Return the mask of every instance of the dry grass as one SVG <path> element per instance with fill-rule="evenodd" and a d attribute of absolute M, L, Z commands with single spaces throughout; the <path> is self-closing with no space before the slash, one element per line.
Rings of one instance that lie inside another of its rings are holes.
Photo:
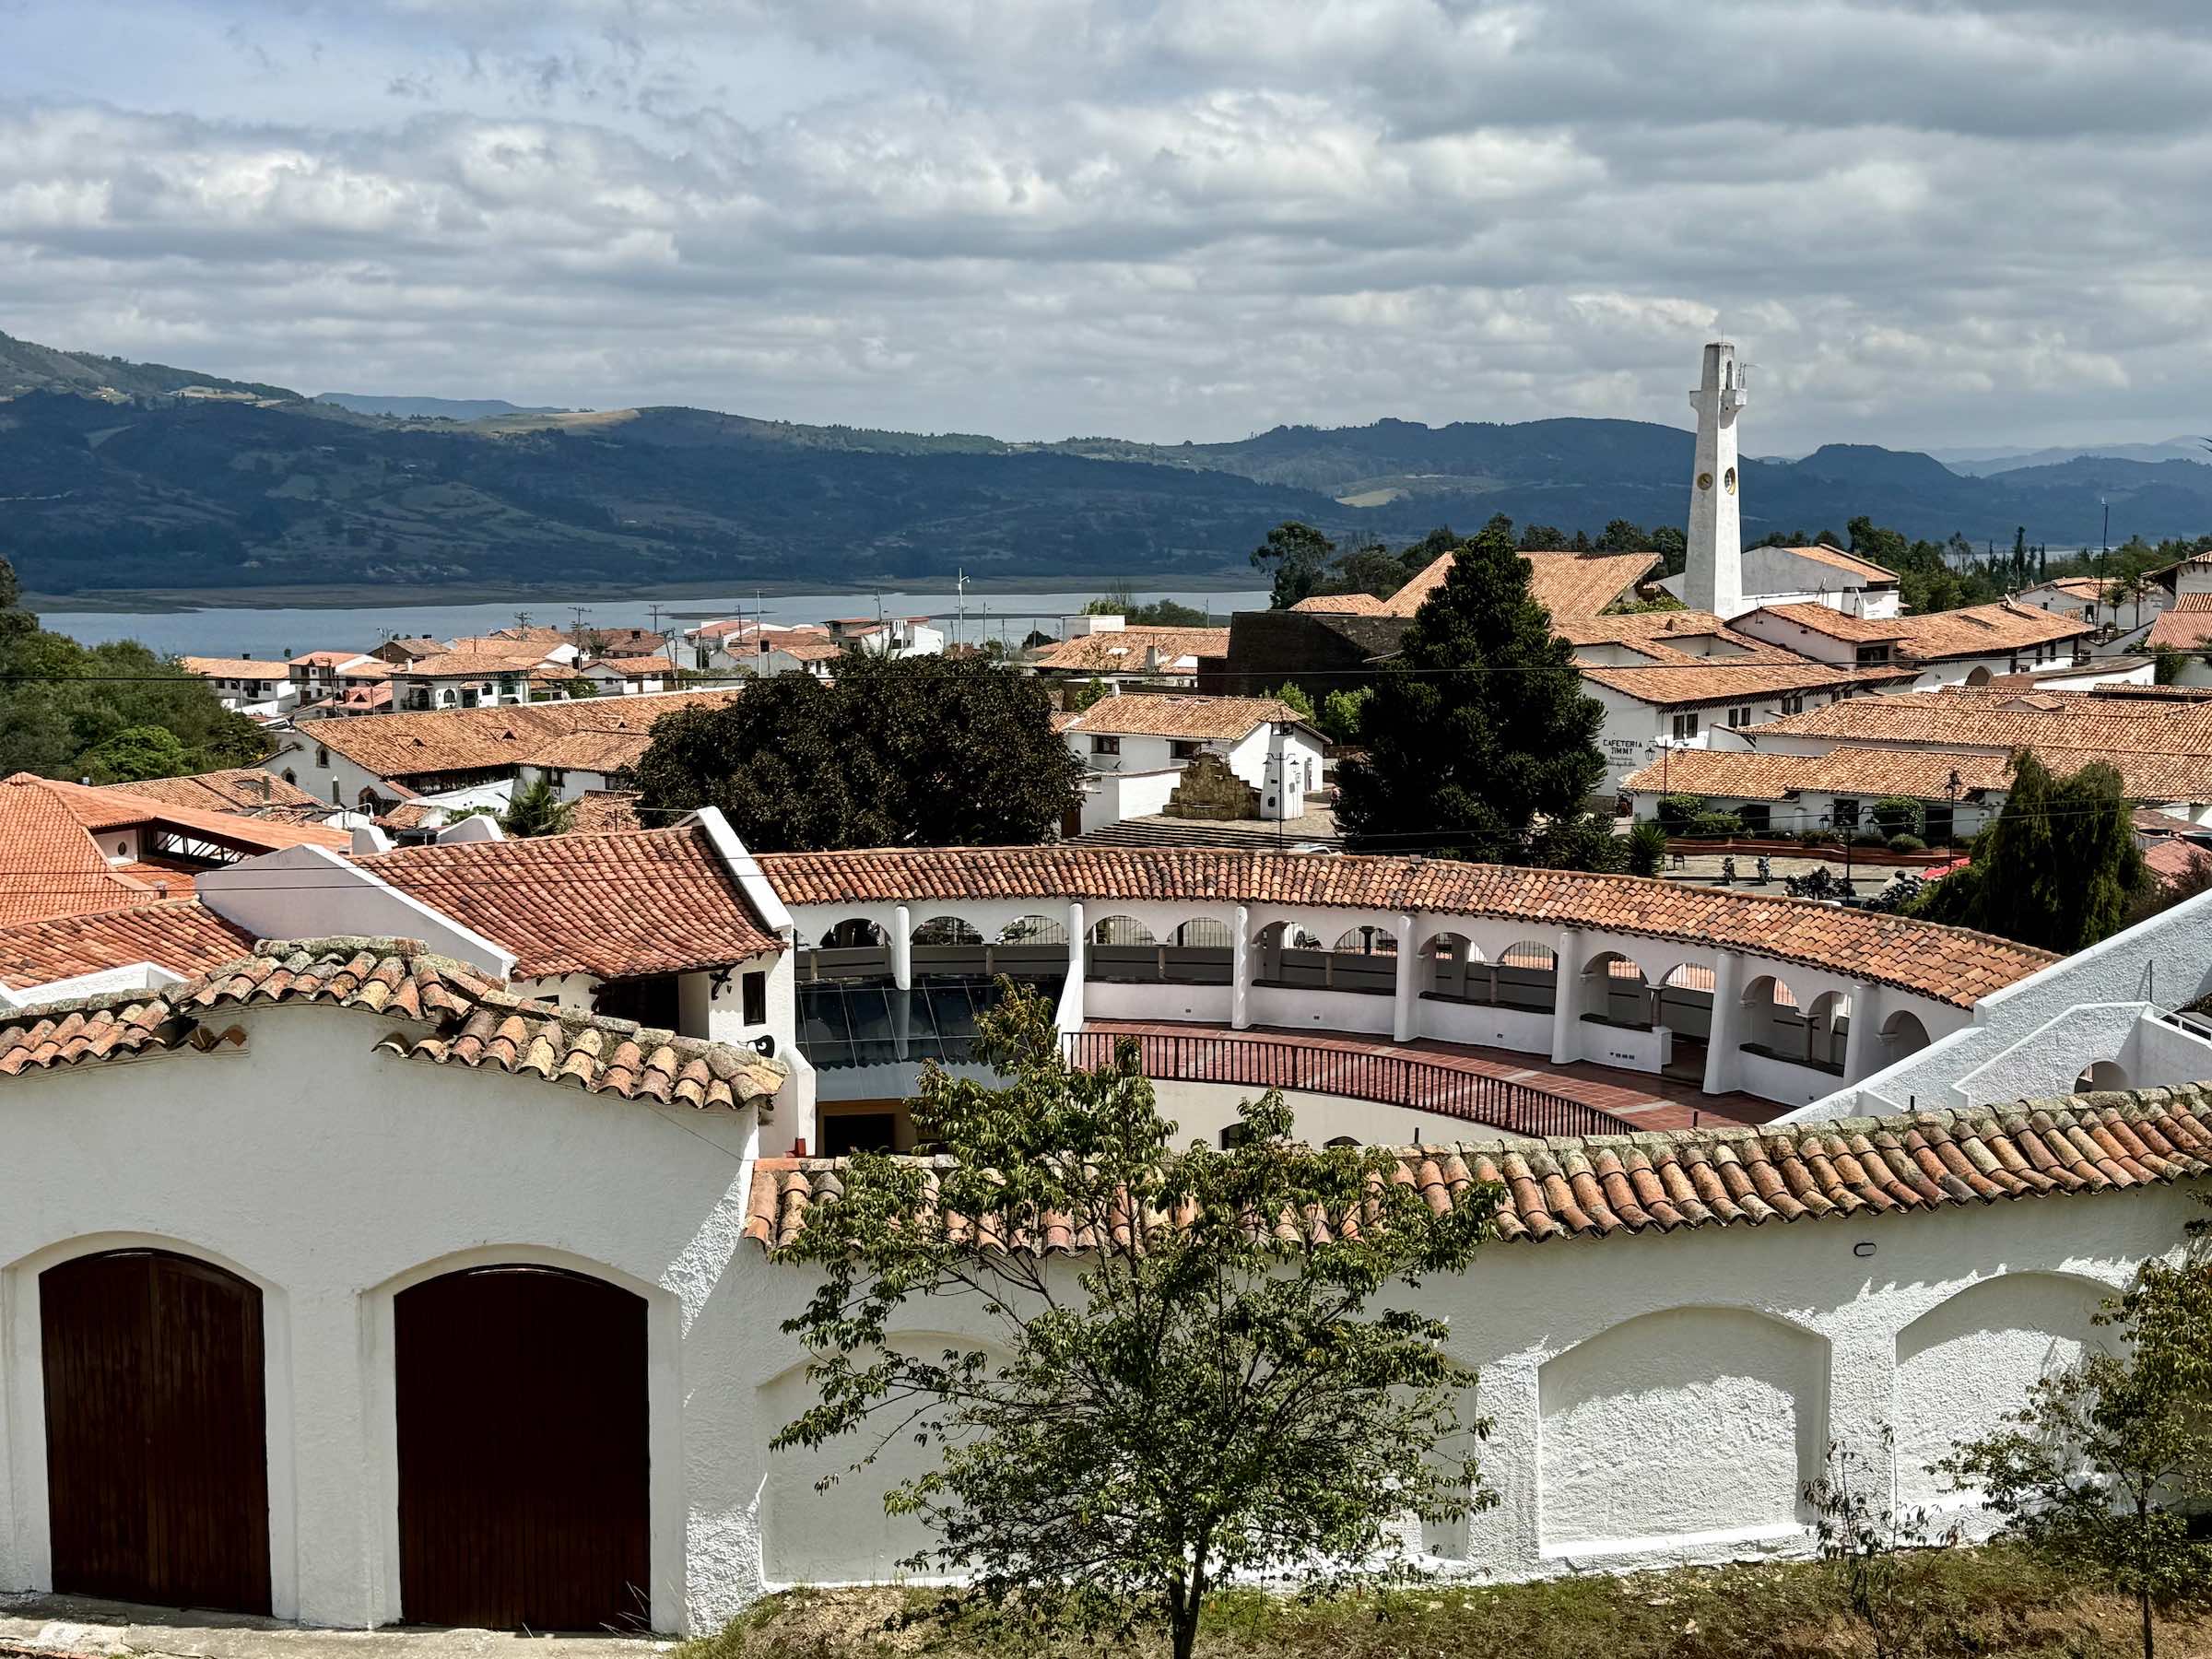
<path fill-rule="evenodd" d="M 1520 1585 L 1418 1588 L 1310 1602 L 1253 1591 L 1234 1591 L 1210 1601 L 1198 1649 L 1202 1659 L 1855 1659 L 1874 1653 L 1870 1640 L 1847 1616 L 1832 1572 L 1810 1562 L 1578 1578 Z M 2117 1659 L 2137 1651 L 2133 1604 L 2080 1590 L 2017 1549 L 1951 1550 L 1928 1564 L 1924 1653 L 1994 1659 Z M 1045 1646 L 962 1620 L 929 1617 L 936 1598 L 926 1591 L 796 1591 L 768 1599 L 720 1634 L 685 1645 L 677 1659 L 1065 1659 L 1098 1651 L 1077 1639 Z M 2212 1617 L 2160 1624 L 2160 1659 L 2212 1659 Z M 1139 1642 L 1131 1652 L 1146 1655 L 1166 1652 L 1164 1639 Z"/>

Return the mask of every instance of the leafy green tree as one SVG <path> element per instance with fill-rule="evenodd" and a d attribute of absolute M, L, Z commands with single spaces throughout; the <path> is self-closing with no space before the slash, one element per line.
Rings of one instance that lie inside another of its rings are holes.
<path fill-rule="evenodd" d="M 563 801 L 543 773 L 512 793 L 507 811 L 499 819 L 502 831 L 510 837 L 525 838 L 565 833 L 573 820 L 577 803 Z"/>
<path fill-rule="evenodd" d="M 1427 849 L 1443 856 L 1512 863 L 1581 862 L 1602 851 L 1583 828 L 1539 840 L 1538 821 L 1565 827 L 1583 815 L 1606 770 L 1595 742 L 1605 713 L 1583 691 L 1569 644 L 1552 634 L 1548 615 L 1530 594 L 1531 566 L 1494 525 L 1467 544 L 1439 587 L 1416 613 L 1399 654 L 1378 675 L 1363 724 L 1369 754 L 1339 774 L 1338 820 L 1355 840 L 1394 850 Z"/>
<path fill-rule="evenodd" d="M 1676 525 L 1653 526 L 1649 534 L 1648 547 L 1661 556 L 1660 576 L 1669 576 L 1680 573 L 1685 570 L 1687 562 L 1687 539 L 1685 530 Z"/>
<path fill-rule="evenodd" d="M 1556 526 L 1534 524 L 1523 527 L 1517 545 L 1521 551 L 1548 551 L 1560 549 L 1568 546 L 1568 534 Z"/>
<path fill-rule="evenodd" d="M 841 659 L 833 683 L 797 672 L 759 679 L 723 704 L 680 710 L 659 719 L 637 771 L 641 809 L 655 823 L 677 812 L 712 804 L 723 810 L 749 846 L 758 851 L 816 850 L 905 844 L 1011 844 L 1041 841 L 1078 801 L 1083 770 L 1052 725 L 1052 704 L 1041 681 L 979 656 L 880 657 L 856 652 Z"/>
<path fill-rule="evenodd" d="M 1298 521 L 1287 521 L 1267 533 L 1265 543 L 1250 556 L 1254 568 L 1271 576 L 1270 604 L 1272 608 L 1288 608 L 1323 590 L 1328 568 L 1336 545 L 1314 527 Z"/>
<path fill-rule="evenodd" d="M 1079 712 L 1091 707 L 1112 693 L 1112 689 L 1103 679 L 1095 677 L 1079 685 L 1068 685 L 1062 693 L 1062 707 L 1065 712 Z"/>
<path fill-rule="evenodd" d="M 1936 1466 L 1959 1489 L 1975 1493 L 2018 1539 L 2136 1601 L 2143 1659 L 2155 1659 L 2154 1611 L 2212 1600 L 2212 1541 L 2193 1535 L 2189 1512 L 2212 1500 L 2212 1267 L 2200 1261 L 2176 1265 L 2153 1259 L 2144 1265 L 2133 1285 L 2098 1316 L 2120 1338 L 2108 1349 L 2090 1348 L 2075 1366 L 2030 1384 L 2026 1405 L 2007 1419 L 2008 1426 L 1960 1446 Z"/>
<path fill-rule="evenodd" d="M 179 776 L 189 769 L 189 755 L 175 735 L 163 727 L 141 725 L 124 728 L 83 752 L 78 758 L 77 771 L 97 784 Z"/>
<path fill-rule="evenodd" d="M 1371 688 L 1362 687 L 1355 689 L 1339 689 L 1329 692 L 1324 699 L 1318 713 L 1318 725 L 1333 744 L 1350 745 L 1359 742 L 1365 710 L 1372 697 Z"/>
<path fill-rule="evenodd" d="M 782 1327 L 805 1340 L 815 1405 L 774 1436 L 775 1449 L 820 1448 L 866 1426 L 871 1448 L 900 1436 L 938 1450 L 937 1466 L 888 1493 L 887 1510 L 919 1516 L 935 1536 L 908 1567 L 967 1577 L 962 1602 L 1025 1629 L 1036 1646 L 1063 1630 L 1121 1638 L 1164 1623 L 1175 1659 L 1189 1659 L 1206 1592 L 1240 1571 L 1316 1579 L 1357 1571 L 1383 1551 L 1399 1515 L 1453 1520 L 1490 1501 L 1470 1453 L 1487 1426 L 1460 1415 L 1475 1375 L 1446 1353 L 1447 1325 L 1412 1295 L 1371 1312 L 1375 1298 L 1470 1265 L 1497 1194 L 1477 1187 L 1436 1214 L 1385 1150 L 1301 1146 L 1278 1092 L 1245 1104 L 1233 1147 L 1176 1146 L 1130 1041 L 1095 1072 L 1070 1066 L 1044 1000 L 1001 980 L 1006 1001 L 981 1020 L 977 1051 L 1006 1080 L 998 1088 L 928 1067 L 912 1110 L 917 1133 L 950 1155 L 924 1163 L 865 1154 L 848 1160 L 838 1202 L 814 1206 L 798 1241 L 779 1253 L 821 1276 L 806 1309 Z M 971 1335 L 909 1352 L 888 1340 L 910 1303 L 935 1326 L 948 1298 L 978 1315 Z M 1254 1218 L 1357 1212 L 1358 1227 L 1330 1226 L 1320 1242 L 1288 1241 Z M 1068 1265 L 998 1241 L 1021 1229 L 1034 1237 L 1065 1222 L 1084 1251 Z"/>
<path fill-rule="evenodd" d="M 599 694 L 598 683 L 584 676 L 579 675 L 565 682 L 563 689 L 567 698 L 572 700 L 592 698 Z"/>
<path fill-rule="evenodd" d="M 1275 689 L 1270 695 L 1288 707 L 1302 720 L 1312 722 L 1316 717 L 1316 712 L 1312 700 L 1305 690 L 1295 682 L 1286 682 Z"/>
<path fill-rule="evenodd" d="M 1327 580 L 1319 591 L 1338 594 L 1366 594 L 1386 599 L 1403 584 L 1409 573 L 1402 559 L 1378 544 L 1368 544 L 1339 557 L 1332 567 Z"/>
<path fill-rule="evenodd" d="M 1206 626 L 1209 618 L 1206 611 L 1166 598 L 1147 603 L 1139 603 L 1125 584 L 1087 603 L 1084 615 L 1120 615 L 1132 626 L 1190 627 Z"/>
<path fill-rule="evenodd" d="M 1650 535 L 1641 526 L 1624 519 L 1617 519 L 1609 522 L 1594 543 L 1594 550 L 1614 553 L 1650 551 Z"/>
<path fill-rule="evenodd" d="M 2124 924 L 2132 896 L 2145 882 L 2145 867 L 2119 774 L 2109 763 L 2092 762 L 2067 777 L 2056 778 L 2031 752 L 2021 750 L 2013 757 L 2011 788 L 1998 819 L 1975 837 L 1967 866 L 1929 884 L 1910 912 L 1927 920 L 1973 927 L 2061 954 L 2076 952 L 2113 934 Z"/>
<path fill-rule="evenodd" d="M 1893 795 L 1876 799 L 1868 809 L 1871 818 L 1885 839 L 1893 840 L 1900 836 L 1924 837 L 1926 826 L 1924 805 L 1915 797 Z"/>

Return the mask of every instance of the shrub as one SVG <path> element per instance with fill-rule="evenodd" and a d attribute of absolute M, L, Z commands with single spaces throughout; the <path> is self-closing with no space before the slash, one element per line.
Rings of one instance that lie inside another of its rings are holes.
<path fill-rule="evenodd" d="M 1880 848 L 1888 844 L 1885 837 L 1878 830 L 1864 829 L 1853 833 L 1851 838 L 1852 846 Z"/>
<path fill-rule="evenodd" d="M 1628 835 L 1627 864 L 1629 874 L 1645 877 L 1657 876 L 1662 869 L 1666 853 L 1668 838 L 1665 830 L 1653 819 L 1638 819 Z"/>
<path fill-rule="evenodd" d="M 1908 833 L 1900 833 L 1890 838 L 1887 848 L 1893 853 L 1918 853 L 1925 850 L 1926 844 L 1919 836 Z"/>
<path fill-rule="evenodd" d="M 1818 847 L 1830 844 L 1833 839 L 1831 831 L 1822 829 L 1807 829 L 1797 833 L 1796 838 L 1800 844 L 1808 847 Z"/>
<path fill-rule="evenodd" d="M 1924 804 L 1914 798 L 1892 795 L 1876 800 L 1871 806 L 1870 814 L 1875 827 L 1887 838 L 1904 836 L 1922 837 L 1925 830 L 1925 812 Z"/>
<path fill-rule="evenodd" d="M 1687 833 L 1692 836 L 1703 838 L 1728 838 L 1739 834 L 1742 830 L 1741 820 L 1734 814 L 1715 811 L 1704 811 L 1696 815 L 1688 825 Z"/>
<path fill-rule="evenodd" d="M 1696 794 L 1677 793 L 1662 795 L 1657 806 L 1657 818 L 1662 828 L 1671 834 L 1684 833 L 1687 826 L 1705 812 L 1706 798 Z"/>
<path fill-rule="evenodd" d="M 1330 692 L 1324 700 L 1319 712 L 1318 724 L 1330 742 L 1344 747 L 1359 742 L 1361 714 L 1373 695 L 1371 687 L 1361 687 L 1355 690 L 1337 690 Z"/>

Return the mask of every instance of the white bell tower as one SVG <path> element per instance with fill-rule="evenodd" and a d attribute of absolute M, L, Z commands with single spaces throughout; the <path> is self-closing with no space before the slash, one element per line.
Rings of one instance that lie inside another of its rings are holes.
<path fill-rule="evenodd" d="M 1736 416 L 1747 400 L 1747 384 L 1733 342 L 1716 341 L 1704 346 L 1700 386 L 1688 394 L 1698 416 L 1692 493 L 1687 535 L 1685 600 L 1689 608 L 1709 611 L 1726 620 L 1748 609 L 1742 590 Z"/>

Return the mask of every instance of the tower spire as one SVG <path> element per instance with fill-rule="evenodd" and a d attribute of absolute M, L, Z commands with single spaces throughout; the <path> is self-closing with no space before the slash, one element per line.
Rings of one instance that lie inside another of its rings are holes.
<path fill-rule="evenodd" d="M 1736 416 L 1747 400 L 1747 385 L 1733 343 L 1719 339 L 1704 346 L 1700 385 L 1688 395 L 1697 414 L 1697 434 L 1687 543 L 1685 600 L 1691 608 L 1710 611 L 1726 620 L 1747 609 L 1742 590 Z"/>

